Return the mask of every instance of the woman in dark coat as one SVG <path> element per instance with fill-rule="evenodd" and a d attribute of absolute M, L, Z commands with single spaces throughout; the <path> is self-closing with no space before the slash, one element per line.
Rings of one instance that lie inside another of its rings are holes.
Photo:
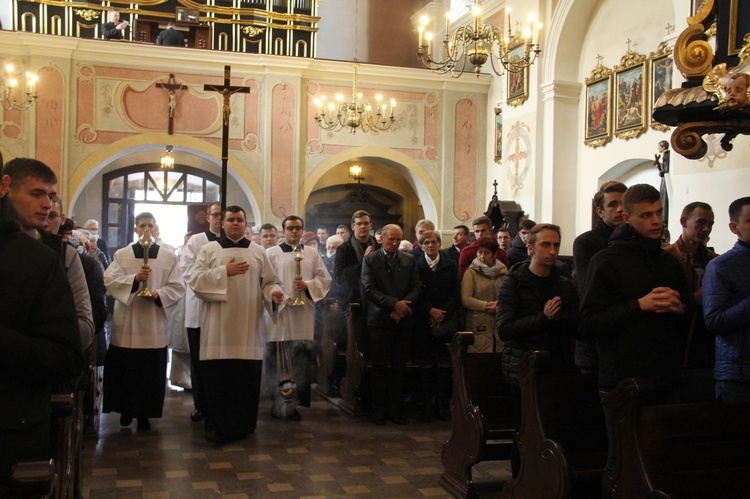
<path fill-rule="evenodd" d="M 416 264 L 423 287 L 422 296 L 412 305 L 415 315 L 415 329 L 413 337 L 413 349 L 412 362 L 420 368 L 420 375 L 425 400 L 422 421 L 429 421 L 436 411 L 439 419 L 450 420 L 449 397 L 449 383 L 451 362 L 447 344 L 459 327 L 457 319 L 460 300 L 457 264 L 440 252 L 441 240 L 440 234 L 435 231 L 426 231 L 419 237 L 419 244 L 423 251 L 418 257 Z"/>

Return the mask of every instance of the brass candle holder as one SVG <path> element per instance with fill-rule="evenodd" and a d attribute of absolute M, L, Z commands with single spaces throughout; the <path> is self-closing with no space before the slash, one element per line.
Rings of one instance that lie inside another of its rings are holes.
<path fill-rule="evenodd" d="M 296 271 L 295 280 L 302 280 L 301 269 L 301 263 L 304 258 L 303 247 L 300 243 L 295 248 L 293 252 L 295 262 L 296 266 Z M 305 305 L 305 302 L 302 298 L 302 292 L 299 290 L 297 290 L 296 298 L 292 304 L 292 306 L 301 306 Z"/>
<path fill-rule="evenodd" d="M 150 230 L 146 229 L 143 234 L 141 238 L 139 238 L 138 243 L 143 247 L 144 251 L 143 263 L 141 269 L 149 269 L 150 267 L 148 262 L 149 258 L 149 249 L 155 242 L 154 238 L 150 235 Z M 140 291 L 137 294 L 137 296 L 142 297 L 149 297 L 153 296 L 149 290 L 147 285 L 147 281 L 143 281 Z"/>

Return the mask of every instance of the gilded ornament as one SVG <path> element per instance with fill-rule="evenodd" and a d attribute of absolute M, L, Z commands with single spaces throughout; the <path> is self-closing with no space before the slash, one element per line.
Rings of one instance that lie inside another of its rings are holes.
<path fill-rule="evenodd" d="M 246 26 L 242 28 L 242 32 L 246 35 L 250 37 L 254 37 L 265 31 L 265 28 L 261 28 L 253 26 Z"/>
<path fill-rule="evenodd" d="M 91 21 L 94 19 L 98 19 L 100 15 L 100 12 L 95 10 L 89 9 L 75 9 L 75 13 L 82 18 L 87 21 Z"/>

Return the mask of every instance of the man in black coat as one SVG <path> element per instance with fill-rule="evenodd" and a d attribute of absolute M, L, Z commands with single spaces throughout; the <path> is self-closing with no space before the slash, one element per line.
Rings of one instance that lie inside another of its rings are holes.
<path fill-rule="evenodd" d="M 598 218 L 594 228 L 579 235 L 574 241 L 573 250 L 574 266 L 580 294 L 583 294 L 584 285 L 590 260 L 597 253 L 607 247 L 611 235 L 615 228 L 623 223 L 622 212 L 622 197 L 627 188 L 623 183 L 614 181 L 604 183 L 595 195 L 593 201 Z M 575 364 L 584 372 L 596 372 L 598 364 L 595 344 L 592 339 L 576 341 Z"/>
<path fill-rule="evenodd" d="M 406 363 L 408 359 L 413 323 L 411 303 L 419 297 L 423 289 L 413 256 L 397 251 L 404 234 L 398 225 L 392 224 L 383 227 L 383 245 L 381 249 L 370 253 L 363 259 L 361 277 L 367 304 L 367 322 L 372 366 L 371 374 L 373 421 L 376 425 L 385 425 L 386 407 L 389 419 L 397 424 L 406 424 L 406 419 L 400 410 L 402 388 Z"/>
<path fill-rule="evenodd" d="M 510 263 L 509 267 L 526 260 L 529 258 L 527 247 L 527 239 L 531 229 L 537 224 L 531 220 L 523 220 L 519 225 L 518 232 L 512 242 L 510 250 L 507 251 L 507 256 Z"/>
<path fill-rule="evenodd" d="M 549 352 L 555 369 L 559 372 L 568 372 L 573 366 L 570 339 L 578 333 L 577 317 L 579 305 L 578 293 L 570 280 L 562 275 L 555 264 L 559 251 L 561 239 L 560 228 L 552 224 L 538 224 L 531 229 L 527 238 L 530 260 L 512 267 L 501 283 L 497 301 L 496 328 L 500 337 L 504 342 L 502 365 L 504 377 L 512 387 L 517 431 L 521 422 L 521 405 L 516 366 L 527 351 L 542 350 Z M 512 474 L 516 476 L 520 468 L 520 458 L 515 441 L 511 456 Z"/>
<path fill-rule="evenodd" d="M 185 42 L 184 36 L 181 32 L 176 30 L 174 21 L 169 21 L 167 25 L 167 29 L 161 31 L 157 38 L 156 43 L 160 45 L 183 47 Z"/>
<path fill-rule="evenodd" d="M 637 184 L 627 189 L 622 198 L 624 223 L 614 230 L 607 248 L 594 255 L 589 264 L 583 290 L 580 317 L 581 336 L 595 339 L 599 361 L 599 387 L 606 390 L 611 389 L 625 378 L 651 378 L 656 388 L 649 398 L 652 403 L 677 403 L 684 338 L 687 332 L 686 304 L 690 302 L 690 294 L 681 266 L 676 259 L 661 248 L 661 236 L 663 228 L 663 212 L 658 190 L 648 184 Z M 602 484 L 604 497 L 610 497 L 609 482 L 615 467 L 614 430 L 609 410 L 604 407 L 609 439 L 609 453 Z"/>
<path fill-rule="evenodd" d="M 338 300 L 339 308 L 344 312 L 350 302 L 362 303 L 362 299 L 360 275 L 364 257 L 381 247 L 370 234 L 372 226 L 369 213 L 363 210 L 358 210 L 352 216 L 352 229 L 355 235 L 349 238 L 337 248 L 334 266 L 334 280 L 331 293 L 331 297 Z"/>
<path fill-rule="evenodd" d="M 71 379 L 82 371 L 83 359 L 73 296 L 59 258 L 50 250 L 21 231 L 11 204 L 5 195 L 11 180 L 0 173 L 0 291 L 0 304 L 5 313 L 0 314 L 0 450 L 0 498 L 9 495 L 10 466 L 21 460 L 49 459 L 50 405 L 52 385 Z"/>

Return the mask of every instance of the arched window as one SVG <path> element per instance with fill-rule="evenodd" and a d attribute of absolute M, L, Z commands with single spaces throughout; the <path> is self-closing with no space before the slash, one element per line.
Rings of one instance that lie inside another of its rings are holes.
<path fill-rule="evenodd" d="M 129 244 L 132 238 L 136 206 L 146 204 L 150 205 L 159 204 L 190 207 L 196 205 L 203 206 L 220 200 L 220 177 L 199 169 L 186 166 L 175 165 L 174 169 L 164 170 L 157 164 L 150 163 L 132 166 L 116 170 L 103 175 L 102 214 L 102 227 L 100 232 L 106 239 L 110 253 Z M 157 220 L 165 228 L 169 221 Z"/>

